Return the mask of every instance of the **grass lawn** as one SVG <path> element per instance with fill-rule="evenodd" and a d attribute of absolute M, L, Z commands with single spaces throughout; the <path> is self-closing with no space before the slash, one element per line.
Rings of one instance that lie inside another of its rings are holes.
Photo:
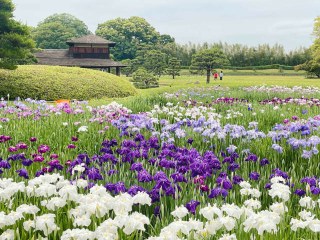
<path fill-rule="evenodd" d="M 320 79 L 308 79 L 303 76 L 267 76 L 269 75 L 261 76 L 230 76 L 226 75 L 222 81 L 218 80 L 214 81 L 212 76 L 209 84 L 206 84 L 206 75 L 187 75 L 179 76 L 174 79 L 170 76 L 161 76 L 160 81 L 160 87 L 152 89 L 142 89 L 138 90 L 138 96 L 144 96 L 158 94 L 165 92 L 172 92 L 181 89 L 185 88 L 202 87 L 215 86 L 219 85 L 225 87 L 235 88 L 247 86 L 259 86 L 264 85 L 268 86 L 275 85 L 292 87 L 293 86 L 301 86 L 306 87 L 310 86 L 315 87 L 320 87 Z M 94 103 L 101 101 L 99 100 L 93 100 Z M 108 99 L 109 101 L 118 99 Z M 131 99 L 132 97 L 126 98 Z M 106 99 L 101 100 L 105 101 Z"/>

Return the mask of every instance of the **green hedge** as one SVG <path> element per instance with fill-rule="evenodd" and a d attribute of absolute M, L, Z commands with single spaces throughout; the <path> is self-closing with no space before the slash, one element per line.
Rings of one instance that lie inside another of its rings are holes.
<path fill-rule="evenodd" d="M 128 80 L 111 74 L 96 70 L 73 67 L 45 66 L 36 65 L 30 65 L 26 66 L 19 66 L 17 70 L 0 70 L 0 97 L 6 97 L 9 93 L 11 99 L 19 97 L 23 99 L 28 98 L 49 100 L 66 99 L 73 99 L 86 100 L 95 98 L 98 99 L 103 97 L 114 98 L 130 96 L 135 94 L 136 90 Z"/>
<path fill-rule="evenodd" d="M 292 70 L 294 70 L 294 66 L 289 66 L 277 64 L 272 64 L 274 65 L 269 65 L 253 66 L 240 67 L 232 66 L 225 67 L 225 69 L 238 70 L 258 70 L 275 69 Z"/>

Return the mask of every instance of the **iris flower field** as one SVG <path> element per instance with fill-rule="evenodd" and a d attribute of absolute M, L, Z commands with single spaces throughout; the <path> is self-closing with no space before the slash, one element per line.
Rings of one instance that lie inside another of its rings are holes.
<path fill-rule="evenodd" d="M 253 239 L 318 239 L 320 230 L 320 159 L 319 155 L 320 133 L 320 88 L 312 87 L 251 86 L 231 88 L 224 86 L 214 86 L 208 87 L 194 86 L 190 88 L 157 94 L 143 98 L 139 97 L 125 104 L 114 102 L 96 105 L 81 101 L 57 104 L 39 100 L 8 101 L 1 99 L 0 105 L 0 239 L 47 239 L 78 240 L 147 239 L 151 240 L 202 239 L 238 240 Z"/>

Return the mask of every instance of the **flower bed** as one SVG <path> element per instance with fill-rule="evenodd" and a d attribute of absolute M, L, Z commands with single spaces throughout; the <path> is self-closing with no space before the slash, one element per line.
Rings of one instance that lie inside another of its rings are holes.
<path fill-rule="evenodd" d="M 320 192 L 319 177 L 319 135 L 320 119 L 315 108 L 309 107 L 307 113 L 304 105 L 296 104 L 288 105 L 260 104 L 261 96 L 257 92 L 250 101 L 236 101 L 237 97 L 226 100 L 226 96 L 213 99 L 217 103 L 209 107 L 199 103 L 199 96 L 194 94 L 183 96 L 184 100 L 196 103 L 179 102 L 181 94 L 173 94 L 172 103 L 154 106 L 151 111 L 139 113 L 116 103 L 91 108 L 86 102 L 52 105 L 44 101 L 31 100 L 11 102 L 0 101 L 1 122 L 0 127 L 0 170 L 1 174 L 0 187 L 1 225 L 0 238 L 5 239 L 199 239 L 293 239 L 301 238 L 316 239 L 320 230 L 320 217 L 318 196 Z M 219 96 L 229 89 L 213 89 Z M 206 99 L 211 93 L 202 92 Z"/>

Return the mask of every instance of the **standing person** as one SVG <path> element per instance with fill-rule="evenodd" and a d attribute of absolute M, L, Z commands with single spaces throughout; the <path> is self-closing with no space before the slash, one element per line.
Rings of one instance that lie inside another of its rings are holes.
<path fill-rule="evenodd" d="M 220 74 L 220 80 L 224 79 L 223 78 L 223 71 L 221 71 Z"/>
<path fill-rule="evenodd" d="M 218 74 L 215 70 L 214 75 L 214 80 L 216 81 L 218 77 Z"/>

